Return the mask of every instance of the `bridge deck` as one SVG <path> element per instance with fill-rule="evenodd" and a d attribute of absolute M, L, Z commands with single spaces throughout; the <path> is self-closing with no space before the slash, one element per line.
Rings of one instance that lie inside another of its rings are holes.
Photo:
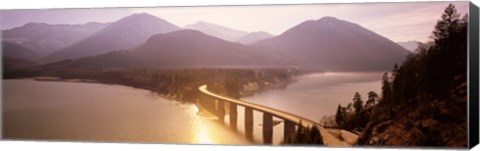
<path fill-rule="evenodd" d="M 200 87 L 199 88 L 200 91 L 206 94 L 225 101 L 234 103 L 242 106 L 249 107 L 255 110 L 272 114 L 273 116 L 295 123 L 300 123 L 301 120 L 302 125 L 306 127 L 306 126 L 310 127 L 315 126 L 320 126 L 324 127 L 322 125 L 311 120 L 289 113 L 272 108 L 261 105 L 256 104 L 245 101 L 240 100 L 231 98 L 224 96 L 219 95 L 209 91 L 206 85 L 204 85 Z"/>
<path fill-rule="evenodd" d="M 256 104 L 241 100 L 219 95 L 212 92 L 207 89 L 207 85 L 201 85 L 198 89 L 203 93 L 218 99 L 232 103 L 234 103 L 242 106 L 251 108 L 258 111 L 268 113 L 274 116 L 282 119 L 288 121 L 299 124 L 301 120 L 301 122 L 303 127 L 311 127 L 315 126 L 319 129 L 325 144 L 325 145 L 330 146 L 351 146 L 357 140 L 358 136 L 354 134 L 344 130 L 340 130 L 330 129 L 324 128 L 322 124 L 313 121 L 299 116 L 262 105 Z M 344 139 L 342 140 L 336 136 L 331 133 L 333 131 L 338 131 L 343 134 Z"/>

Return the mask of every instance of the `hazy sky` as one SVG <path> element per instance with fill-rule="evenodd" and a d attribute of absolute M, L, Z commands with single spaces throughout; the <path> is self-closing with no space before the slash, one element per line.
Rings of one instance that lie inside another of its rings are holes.
<path fill-rule="evenodd" d="M 240 30 L 249 31 L 265 31 L 277 35 L 294 26 L 306 20 L 314 20 L 319 19 L 325 16 L 331 16 L 359 24 L 364 27 L 384 36 L 396 42 L 401 41 L 416 40 L 424 42 L 428 40 L 429 35 L 444 9 L 450 2 L 421 2 L 417 3 L 382 3 L 348 4 L 286 5 L 237 6 L 187 7 L 134 8 L 126 9 L 103 9 L 106 13 L 100 14 L 98 10 L 94 12 L 88 9 L 78 10 L 85 13 L 74 13 L 68 9 L 62 10 L 55 10 L 64 12 L 62 17 L 47 17 L 44 15 L 40 17 L 25 17 L 29 14 L 43 14 L 38 12 L 32 13 L 25 13 L 25 11 L 18 10 L 14 12 L 3 12 L 2 30 L 24 24 L 29 21 L 53 23 L 82 23 L 90 21 L 97 21 L 104 22 L 117 20 L 122 16 L 134 13 L 146 12 L 164 19 L 179 26 L 184 26 L 188 24 L 192 24 L 198 21 L 204 21 Z M 451 2 L 456 6 L 458 11 L 463 14 L 468 12 L 468 2 Z M 52 10 L 43 10 L 44 13 Z"/>

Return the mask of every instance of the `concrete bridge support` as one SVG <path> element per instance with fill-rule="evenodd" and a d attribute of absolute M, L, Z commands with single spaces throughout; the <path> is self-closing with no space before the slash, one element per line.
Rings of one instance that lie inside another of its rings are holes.
<path fill-rule="evenodd" d="M 273 118 L 272 114 L 264 112 L 263 115 L 263 138 L 264 144 L 272 144 L 273 132 Z"/>
<path fill-rule="evenodd" d="M 295 123 L 292 122 L 287 120 L 284 120 L 284 129 L 283 138 L 284 136 L 283 141 L 286 142 L 290 142 L 295 132 Z"/>
<path fill-rule="evenodd" d="M 225 102 L 224 104 L 225 101 L 221 100 L 216 100 L 217 102 L 217 116 L 219 121 L 223 123 L 224 122 L 225 112 L 225 104 L 224 106 Z"/>
<path fill-rule="evenodd" d="M 207 110 L 212 109 L 218 117 L 219 122 L 225 122 L 225 102 L 229 102 L 229 115 L 230 127 L 235 130 L 237 130 L 238 114 L 237 110 L 239 105 L 245 108 L 244 113 L 244 118 L 245 134 L 248 139 L 253 140 L 253 127 L 254 123 L 253 110 L 263 113 L 262 134 L 264 144 L 273 144 L 273 116 L 282 119 L 284 123 L 283 142 L 290 142 L 294 135 L 297 127 L 304 126 L 304 127 L 315 126 L 321 126 L 320 124 L 310 120 L 300 117 L 296 115 L 285 112 L 272 108 L 256 104 L 249 102 L 231 98 L 218 95 L 209 91 L 208 90 L 206 85 L 198 87 L 200 91 L 210 98 L 203 101 L 208 101 L 208 103 L 201 103 L 210 106 Z M 204 99 L 200 99 L 200 104 L 202 101 Z"/>
<path fill-rule="evenodd" d="M 237 104 L 233 103 L 229 103 L 229 107 L 230 105 L 229 109 L 230 109 L 229 113 L 229 117 L 230 125 L 231 129 L 236 131 L 237 129 Z"/>
<path fill-rule="evenodd" d="M 244 111 L 245 115 L 245 129 L 246 137 L 249 139 L 253 140 L 253 109 L 249 107 L 245 107 L 245 113 Z"/>

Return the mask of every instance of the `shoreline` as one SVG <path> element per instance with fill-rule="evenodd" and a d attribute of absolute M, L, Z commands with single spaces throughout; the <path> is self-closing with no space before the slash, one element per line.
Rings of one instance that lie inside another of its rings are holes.
<path fill-rule="evenodd" d="M 40 76 L 41 77 L 24 78 L 27 79 L 32 79 L 36 81 L 45 81 L 62 82 L 73 82 L 90 83 L 100 83 L 104 84 L 103 83 L 97 80 L 85 79 L 64 79 L 59 77 L 49 76 Z"/>

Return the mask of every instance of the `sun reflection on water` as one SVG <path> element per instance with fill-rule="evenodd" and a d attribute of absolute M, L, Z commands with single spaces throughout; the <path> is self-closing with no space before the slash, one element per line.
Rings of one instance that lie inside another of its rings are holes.
<path fill-rule="evenodd" d="M 193 135 L 196 135 L 195 142 L 199 144 L 213 144 L 213 140 L 209 133 L 209 129 L 208 128 L 207 123 L 205 123 L 201 117 L 196 114 L 200 111 L 199 110 L 196 105 L 192 105 L 190 106 L 191 114 L 193 114 L 193 115 L 195 123 L 196 126 L 194 132 L 197 133 Z"/>

